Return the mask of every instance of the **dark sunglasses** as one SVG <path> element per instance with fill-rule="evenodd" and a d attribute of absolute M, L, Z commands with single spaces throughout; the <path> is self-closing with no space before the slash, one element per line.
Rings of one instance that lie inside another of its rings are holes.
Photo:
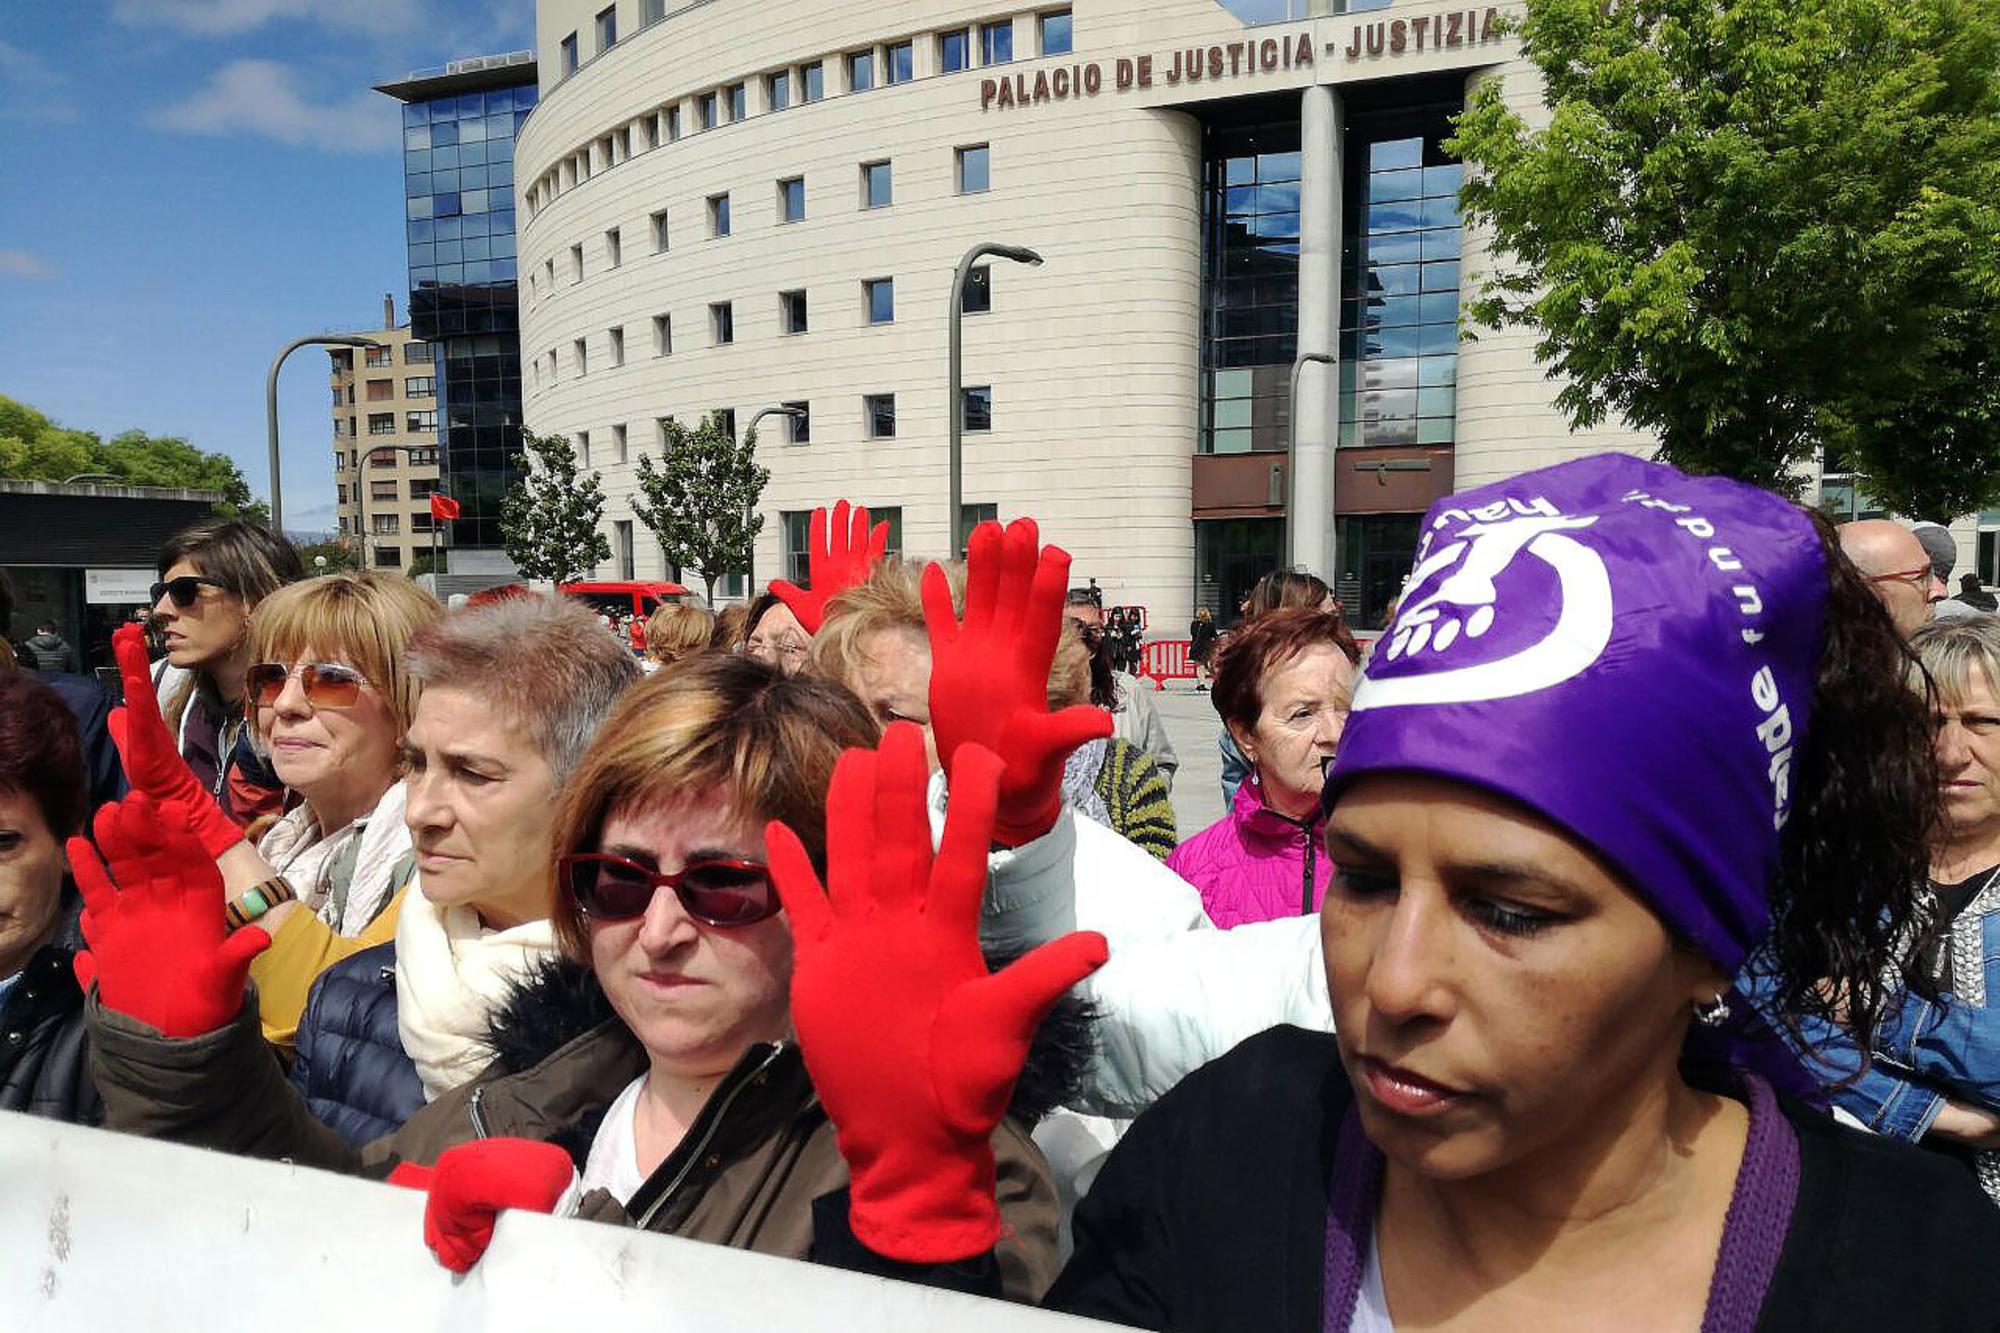
<path fill-rule="evenodd" d="M 150 590 L 152 603 L 156 606 L 163 596 L 171 596 L 174 606 L 184 609 L 193 605 L 199 596 L 199 589 L 203 586 L 226 588 L 225 584 L 218 580 L 201 576 L 186 575 L 152 584 Z"/>
<path fill-rule="evenodd" d="M 306 699 L 313 708 L 345 708 L 355 706 L 366 678 L 352 668 L 331 663 L 315 663 L 293 668 L 280 663 L 266 662 L 251 665 L 246 671 L 246 688 L 251 705 L 257 707 L 273 707 L 283 692 L 287 680 L 297 673 Z"/>
<path fill-rule="evenodd" d="M 688 915 L 706 924 L 721 927 L 743 927 L 774 916 L 782 908 L 764 864 L 732 859 L 697 860 L 676 874 L 663 873 L 626 859 L 602 853 L 577 853 L 557 859 L 557 880 L 584 915 L 598 921 L 621 921 L 644 915 L 659 887 L 671 888 Z"/>

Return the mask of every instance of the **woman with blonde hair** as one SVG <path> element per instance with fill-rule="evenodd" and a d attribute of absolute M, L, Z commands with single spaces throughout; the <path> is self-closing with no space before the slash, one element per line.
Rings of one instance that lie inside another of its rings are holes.
<path fill-rule="evenodd" d="M 686 603 L 661 605 L 650 618 L 645 626 L 646 652 L 640 666 L 647 674 L 708 648 L 717 623 L 715 615 L 704 608 Z"/>

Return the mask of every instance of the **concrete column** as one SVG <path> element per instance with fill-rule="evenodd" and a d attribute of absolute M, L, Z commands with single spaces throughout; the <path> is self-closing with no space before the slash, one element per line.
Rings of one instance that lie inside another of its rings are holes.
<path fill-rule="evenodd" d="M 1316 354 L 1332 358 L 1338 355 L 1344 119 L 1340 97 L 1330 85 L 1315 85 L 1304 90 L 1301 115 L 1302 149 L 1298 283 L 1297 352 L 1301 358 Z M 1331 361 L 1301 364 L 1296 370 L 1297 396 L 1291 404 L 1293 451 L 1288 512 L 1288 562 L 1332 582 L 1336 572 L 1334 514 L 1338 420 L 1338 365 Z"/>

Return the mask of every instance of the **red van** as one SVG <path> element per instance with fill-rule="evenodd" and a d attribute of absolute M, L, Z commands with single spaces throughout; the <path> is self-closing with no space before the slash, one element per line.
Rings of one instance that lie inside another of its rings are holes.
<path fill-rule="evenodd" d="M 645 623 L 660 606 L 679 602 L 690 594 L 687 588 L 672 581 L 604 581 L 600 582 L 579 582 L 560 585 L 559 591 L 565 596 L 576 599 L 603 615 L 610 617 L 614 626 L 627 620 L 631 646 L 636 653 L 645 651 Z"/>

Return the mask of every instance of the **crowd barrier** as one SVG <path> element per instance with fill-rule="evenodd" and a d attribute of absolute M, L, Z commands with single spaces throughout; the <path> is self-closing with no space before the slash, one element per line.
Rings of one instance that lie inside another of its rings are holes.
<path fill-rule="evenodd" d="M 1184 639 L 1172 640 L 1158 640 L 1146 643 L 1143 647 L 1139 676 L 1159 682 L 1170 679 L 1195 679 L 1195 665 L 1190 654 L 1191 641 Z"/>
<path fill-rule="evenodd" d="M 519 1213 L 503 1215 L 487 1255 L 469 1275 L 456 1277 L 439 1267 L 421 1242 L 424 1199 L 418 1192 L 292 1166 L 233 1157 L 0 1112 L 0 1330 L 42 1333 L 297 1333 L 447 1329 L 457 1333 L 549 1333 L 553 1329 L 770 1333 L 774 1330 L 840 1329 L 847 1333 L 908 1333 L 945 1329 L 977 1333 L 1081 1333 L 1107 1325 L 810 1265 L 620 1228 Z"/>

